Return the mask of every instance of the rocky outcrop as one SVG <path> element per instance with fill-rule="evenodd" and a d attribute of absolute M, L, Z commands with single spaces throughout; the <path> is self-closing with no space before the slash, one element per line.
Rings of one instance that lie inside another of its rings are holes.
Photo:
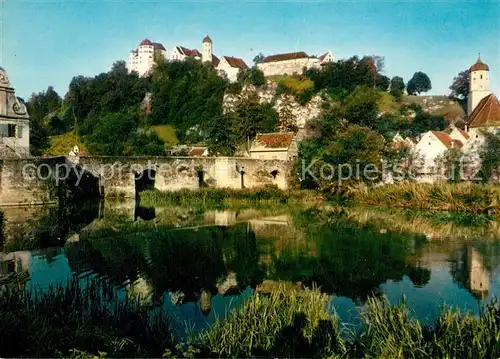
<path fill-rule="evenodd" d="M 257 88 L 252 85 L 245 85 L 240 94 L 225 94 L 223 102 L 224 111 L 233 111 L 240 101 L 253 97 L 257 97 L 260 103 L 265 104 L 272 104 L 273 107 L 279 114 L 284 106 L 288 106 L 290 111 L 297 121 L 297 126 L 300 128 L 304 128 L 306 124 L 320 116 L 322 112 L 323 98 L 319 95 L 314 96 L 304 105 L 302 105 L 296 100 L 294 96 L 287 94 L 277 94 L 278 86 L 273 82 L 268 82 L 266 88 Z"/>

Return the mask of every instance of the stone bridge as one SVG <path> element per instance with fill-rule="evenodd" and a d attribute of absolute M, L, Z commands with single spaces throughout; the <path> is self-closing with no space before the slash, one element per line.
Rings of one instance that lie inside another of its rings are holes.
<path fill-rule="evenodd" d="M 0 159 L 0 205 L 13 204 L 37 204 L 57 201 L 59 185 L 63 183 L 70 184 L 81 189 L 84 197 L 96 195 L 103 197 L 135 197 L 138 191 L 144 188 L 155 188 L 161 191 L 171 191 L 183 189 L 214 188 L 229 188 L 234 189 L 263 187 L 267 185 L 272 185 L 282 189 L 287 189 L 291 163 L 284 161 L 229 157 L 129 157 L 89 156 L 81 157 L 31 158 L 27 159 Z"/>

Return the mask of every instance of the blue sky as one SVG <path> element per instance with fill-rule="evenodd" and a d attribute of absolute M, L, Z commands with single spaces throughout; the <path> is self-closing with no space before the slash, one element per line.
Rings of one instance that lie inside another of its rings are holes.
<path fill-rule="evenodd" d="M 322 2 L 304 1 L 275 2 L 209 1 L 186 2 L 118 1 L 34 1 L 0 0 L 0 65 L 6 69 L 18 95 L 25 98 L 52 85 L 63 96 L 71 79 L 75 75 L 91 76 L 108 70 L 114 61 L 128 58 L 128 52 L 139 44 L 144 38 L 163 43 L 170 53 L 172 46 L 181 45 L 191 48 L 200 48 L 202 39 L 207 33 L 214 41 L 214 54 L 241 57 L 250 64 L 253 57 L 260 52 L 266 55 L 300 50 L 319 55 L 331 49 L 337 58 L 346 58 L 355 55 L 381 55 L 385 57 L 385 73 L 389 76 L 400 75 L 407 81 L 415 71 L 425 71 L 430 77 L 434 87 L 428 94 L 446 94 L 454 76 L 474 63 L 479 51 L 483 60 L 490 65 L 490 89 L 498 95 L 500 91 L 500 24 L 498 2 L 460 1 L 427 2 L 363 1 Z"/>

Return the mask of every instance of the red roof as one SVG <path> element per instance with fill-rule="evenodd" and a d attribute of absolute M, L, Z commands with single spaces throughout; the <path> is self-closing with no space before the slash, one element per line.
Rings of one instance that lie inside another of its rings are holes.
<path fill-rule="evenodd" d="M 431 133 L 441 141 L 447 148 L 451 148 L 453 140 L 451 139 L 449 135 L 443 132 L 437 131 L 431 131 Z"/>
<path fill-rule="evenodd" d="M 152 42 L 148 39 L 144 39 L 140 44 L 140 46 L 147 45 L 152 45 Z"/>
<path fill-rule="evenodd" d="M 256 145 L 267 148 L 288 148 L 292 142 L 294 136 L 294 132 L 289 132 L 285 133 L 275 133 L 257 134 L 255 141 Z"/>
<path fill-rule="evenodd" d="M 481 59 L 479 57 L 477 61 L 474 65 L 473 64 L 470 68 L 470 71 L 489 71 L 489 67 L 487 64 L 483 63 Z"/>
<path fill-rule="evenodd" d="M 166 50 L 164 46 L 160 43 L 153 43 L 154 49 L 157 50 Z"/>
<path fill-rule="evenodd" d="M 211 38 L 207 35 L 208 36 L 205 36 L 202 42 L 203 43 L 207 43 L 205 42 L 211 43 L 212 43 L 212 42 Z"/>
<path fill-rule="evenodd" d="M 192 148 L 189 153 L 189 156 L 194 157 L 204 156 L 202 155 L 205 153 L 206 149 L 205 147 L 194 147 L 196 148 Z"/>
<path fill-rule="evenodd" d="M 469 137 L 468 133 L 463 130 L 459 128 L 456 129 L 467 139 L 469 139 Z"/>
<path fill-rule="evenodd" d="M 182 46 L 177 46 L 178 51 L 186 56 L 195 57 L 200 57 L 202 56 L 200 52 L 196 49 L 193 49 L 191 50 Z"/>
<path fill-rule="evenodd" d="M 319 57 L 319 60 L 323 61 L 328 54 L 328 52 L 324 54 Z"/>
<path fill-rule="evenodd" d="M 215 67 L 217 67 L 220 61 L 218 57 L 212 54 L 212 65 Z"/>
<path fill-rule="evenodd" d="M 230 66 L 234 68 L 247 69 L 248 69 L 248 67 L 244 61 L 242 59 L 233 57 L 223 56 L 223 57 L 229 65 Z"/>
<path fill-rule="evenodd" d="M 265 57 L 262 62 L 265 63 L 272 62 L 276 62 L 290 60 L 304 58 L 309 58 L 309 54 L 308 56 L 305 52 L 291 52 L 293 53 L 278 54 Z"/>
<path fill-rule="evenodd" d="M 469 117 L 467 123 L 467 127 L 471 128 L 476 127 L 498 126 L 500 123 L 500 104 L 498 100 L 494 94 L 490 94 L 481 100 Z"/>
<path fill-rule="evenodd" d="M 460 140 L 453 139 L 452 142 L 452 147 L 454 148 L 458 148 L 458 149 L 462 148 L 463 144 Z"/>

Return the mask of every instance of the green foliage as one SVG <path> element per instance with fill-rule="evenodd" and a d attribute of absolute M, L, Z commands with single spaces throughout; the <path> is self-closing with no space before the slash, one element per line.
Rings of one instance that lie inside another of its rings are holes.
<path fill-rule="evenodd" d="M 167 125 L 158 125 L 152 127 L 160 139 L 164 141 L 166 146 L 172 146 L 177 144 L 178 140 L 176 136 L 175 128 L 171 126 Z"/>
<path fill-rule="evenodd" d="M 144 98 L 149 85 L 149 78 L 139 78 L 136 73 L 128 74 L 124 61 L 118 61 L 113 65 L 113 69 L 110 72 L 101 74 L 92 78 L 88 78 L 81 76 L 74 77 L 70 83 L 68 92 L 65 98 L 67 109 L 65 113 L 65 117 L 75 121 L 77 127 L 76 132 L 81 135 L 88 135 L 92 134 L 96 125 L 100 122 L 100 118 L 116 112 L 124 112 L 139 105 Z"/>
<path fill-rule="evenodd" d="M 388 90 L 390 85 L 390 78 L 384 75 L 378 75 L 376 81 L 376 89 L 377 89 L 384 92 Z"/>
<path fill-rule="evenodd" d="M 373 87 L 374 72 L 372 58 L 368 57 L 364 57 L 360 59 L 356 56 L 346 60 L 340 60 L 336 62 L 325 65 L 320 69 L 312 68 L 306 71 L 305 75 L 309 77 L 314 83 L 314 88 L 316 92 L 325 89 L 336 98 L 343 98 L 358 86 L 362 86 Z"/>
<path fill-rule="evenodd" d="M 481 167 L 479 175 L 483 182 L 487 182 L 491 179 L 493 175 L 498 173 L 498 169 L 500 168 L 500 135 L 492 133 L 487 131 L 483 131 L 482 135 L 486 139 L 483 145 L 479 151 L 479 156 L 481 163 Z"/>
<path fill-rule="evenodd" d="M 158 137 L 157 133 L 153 130 L 146 131 L 142 130 L 138 130 L 140 131 L 135 131 L 130 134 L 125 144 L 125 147 L 123 153 L 124 155 L 155 156 L 165 156 L 165 144 L 163 140 Z"/>
<path fill-rule="evenodd" d="M 244 70 L 240 70 L 237 75 L 237 83 L 242 86 L 248 84 L 252 85 L 258 87 L 256 88 L 262 87 L 266 84 L 266 80 L 262 71 L 256 67 L 252 67 L 252 68 Z"/>
<path fill-rule="evenodd" d="M 337 328 L 337 321 L 330 317 L 324 309 L 328 298 L 316 291 L 297 292 L 289 286 L 282 285 L 267 297 L 256 294 L 240 309 L 235 311 L 224 321 L 219 321 L 201 336 L 202 345 L 209 351 L 221 357 L 240 357 L 264 356 L 283 357 L 298 356 L 302 353 L 312 356 L 328 356 L 332 347 L 343 346 Z"/>
<path fill-rule="evenodd" d="M 413 76 L 409 81 L 407 85 L 407 90 L 409 95 L 419 94 L 423 92 L 426 92 L 432 89 L 431 81 L 428 76 L 428 75 L 422 72 L 418 71 Z"/>
<path fill-rule="evenodd" d="M 40 120 L 36 118 L 32 118 L 30 121 L 30 153 L 36 156 L 39 156 L 47 150 L 50 146 L 49 132 Z"/>
<path fill-rule="evenodd" d="M 228 82 L 220 77 L 215 69 L 210 65 L 189 59 L 185 61 L 173 61 L 159 64 L 155 69 L 152 76 L 152 101 L 151 106 L 152 112 L 151 116 L 154 125 L 172 125 L 177 131 L 177 136 L 182 142 L 186 137 L 187 131 L 196 126 L 201 134 L 206 134 L 222 114 L 222 99 Z"/>
<path fill-rule="evenodd" d="M 462 100 L 466 101 L 468 97 L 469 87 L 469 70 L 465 70 L 460 72 L 457 76 L 454 77 L 452 85 L 450 87 L 451 92 L 451 96 L 456 98 Z"/>
<path fill-rule="evenodd" d="M 261 52 L 253 58 L 253 61 L 255 65 L 256 65 L 262 62 L 264 59 L 265 58 L 263 54 Z"/>
<path fill-rule="evenodd" d="M 390 86 L 390 92 L 394 97 L 400 99 L 403 94 L 405 88 L 405 84 L 402 77 L 396 76 L 391 79 Z"/>
<path fill-rule="evenodd" d="M 442 155 L 437 157 L 435 161 L 438 166 L 438 171 L 444 174 L 449 181 L 455 183 L 461 180 L 460 173 L 462 166 L 461 167 L 462 162 L 463 154 L 461 150 L 456 148 L 451 148 Z"/>
<path fill-rule="evenodd" d="M 162 311 L 152 316 L 148 309 L 135 300 L 117 300 L 115 289 L 107 282 L 96 280 L 90 280 L 82 283 L 76 278 L 71 280 L 65 285 L 58 285 L 50 288 L 42 295 L 31 292 L 16 292 L 0 296 L 0 346 L 2 356 L 11 357 L 25 356 L 32 357 L 68 357 L 70 354 L 77 357 L 87 357 L 98 350 L 100 358 L 107 352 L 111 357 L 159 357 L 172 343 L 170 321 Z M 108 305 L 108 301 L 115 301 L 115 305 Z"/>
<path fill-rule="evenodd" d="M 358 87 L 346 98 L 345 105 L 345 117 L 349 122 L 363 126 L 371 127 L 374 125 L 378 115 L 378 103 L 380 96 L 376 90 L 364 86 L 362 87 Z"/>
<path fill-rule="evenodd" d="M 69 132 L 62 135 L 54 136 L 50 137 L 50 148 L 46 152 L 47 155 L 54 156 L 66 156 L 73 149 L 76 144 L 81 152 L 88 152 L 87 147 L 83 144 L 82 139 L 73 132 Z"/>

